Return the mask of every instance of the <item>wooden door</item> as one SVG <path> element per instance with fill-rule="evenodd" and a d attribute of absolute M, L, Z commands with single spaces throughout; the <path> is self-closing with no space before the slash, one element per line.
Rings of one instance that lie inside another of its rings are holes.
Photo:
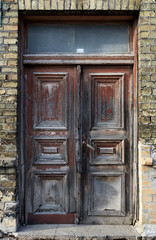
<path fill-rule="evenodd" d="M 26 222 L 30 224 L 39 223 L 72 223 L 76 222 L 88 224 L 131 224 L 132 216 L 132 186 L 131 188 L 132 157 L 132 68 L 127 66 L 122 67 L 98 66 L 33 66 L 26 68 L 25 74 L 26 110 L 26 190 Z"/>
<path fill-rule="evenodd" d="M 75 95 L 76 89 L 75 85 L 76 81 L 76 72 L 74 67 L 40 66 L 27 67 L 25 76 L 26 84 L 25 83 L 26 101 L 26 116 L 27 120 L 26 137 L 26 205 L 26 222 L 30 224 L 39 223 L 74 223 L 75 203 L 75 181 L 76 177 L 75 168 L 75 134 L 74 113 Z"/>
<path fill-rule="evenodd" d="M 110 67 L 106 66 L 98 67 L 87 66 L 82 68 L 82 143 L 83 141 L 82 176 L 81 189 L 83 190 L 82 197 L 82 210 L 81 223 L 101 224 L 131 224 L 132 216 L 131 208 L 132 198 L 131 184 L 132 162 L 132 119 L 133 115 L 132 110 L 132 90 L 131 88 L 132 68 L 128 67 Z"/>

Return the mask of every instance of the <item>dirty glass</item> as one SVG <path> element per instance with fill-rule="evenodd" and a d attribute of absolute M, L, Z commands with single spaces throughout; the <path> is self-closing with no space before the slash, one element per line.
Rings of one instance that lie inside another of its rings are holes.
<path fill-rule="evenodd" d="M 28 24 L 28 34 L 27 53 L 82 53 L 80 54 L 87 53 L 125 53 L 129 52 L 129 33 L 127 24 Z"/>

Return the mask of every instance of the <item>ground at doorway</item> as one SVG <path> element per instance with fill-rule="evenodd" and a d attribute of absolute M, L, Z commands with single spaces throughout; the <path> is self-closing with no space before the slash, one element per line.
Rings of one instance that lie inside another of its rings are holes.
<path fill-rule="evenodd" d="M 20 240 L 35 240 L 39 239 L 46 240 L 79 240 L 118 240 L 116 239 L 125 240 L 132 240 L 136 239 L 139 240 L 143 238 L 140 235 L 133 226 L 115 225 L 114 226 L 110 225 L 104 225 L 106 226 L 100 225 L 52 225 L 48 224 L 50 225 L 29 225 L 21 227 L 18 232 L 15 233 L 4 239 L 9 240 L 13 239 Z M 146 239 L 145 237 L 144 240 Z"/>

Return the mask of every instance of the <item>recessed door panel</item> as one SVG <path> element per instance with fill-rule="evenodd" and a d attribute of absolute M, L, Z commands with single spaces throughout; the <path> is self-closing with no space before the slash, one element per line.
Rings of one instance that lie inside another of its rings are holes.
<path fill-rule="evenodd" d="M 125 190 L 124 192 L 125 186 L 125 179 L 123 173 L 116 173 L 110 172 L 110 175 L 106 172 L 94 172 L 89 174 L 91 175 L 89 176 L 90 180 L 91 189 L 89 199 L 90 200 L 89 204 L 89 208 L 88 215 L 102 216 L 106 216 L 110 215 L 115 216 L 125 216 Z"/>
<path fill-rule="evenodd" d="M 91 88 L 90 102 L 92 103 L 92 127 L 95 128 L 99 127 L 100 128 L 123 128 L 124 126 L 124 113 L 123 109 L 124 103 L 124 96 L 123 98 L 124 90 L 124 73 L 90 73 L 89 76 L 89 84 Z"/>
<path fill-rule="evenodd" d="M 94 146 L 94 151 L 91 151 L 90 156 L 90 164 L 95 165 L 121 164 L 123 164 L 125 160 L 125 158 L 124 140 L 98 140 L 93 140 L 90 144 Z"/>
<path fill-rule="evenodd" d="M 66 72 L 33 72 L 33 114 L 34 128 L 53 128 L 55 129 L 66 128 L 67 118 L 67 97 L 68 77 L 68 73 Z"/>
<path fill-rule="evenodd" d="M 56 165 L 61 164 L 67 164 L 68 159 L 67 155 L 67 140 L 62 139 L 35 139 L 34 141 L 35 146 L 34 151 L 34 163 L 37 164 L 52 164 Z"/>

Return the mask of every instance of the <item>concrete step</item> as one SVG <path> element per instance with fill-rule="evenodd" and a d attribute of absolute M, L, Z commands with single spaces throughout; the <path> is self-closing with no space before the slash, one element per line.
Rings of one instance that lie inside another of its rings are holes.
<path fill-rule="evenodd" d="M 12 237 L 19 240 L 35 240 L 40 239 L 52 240 L 50 239 L 57 240 L 118 240 L 116 239 L 125 240 L 132 240 L 136 239 L 140 240 L 141 238 L 140 234 L 139 234 L 133 226 L 121 225 L 70 225 L 72 224 L 66 225 L 55 225 L 48 224 L 44 225 L 29 225 L 21 227 L 20 227 L 19 231 L 13 234 Z"/>

